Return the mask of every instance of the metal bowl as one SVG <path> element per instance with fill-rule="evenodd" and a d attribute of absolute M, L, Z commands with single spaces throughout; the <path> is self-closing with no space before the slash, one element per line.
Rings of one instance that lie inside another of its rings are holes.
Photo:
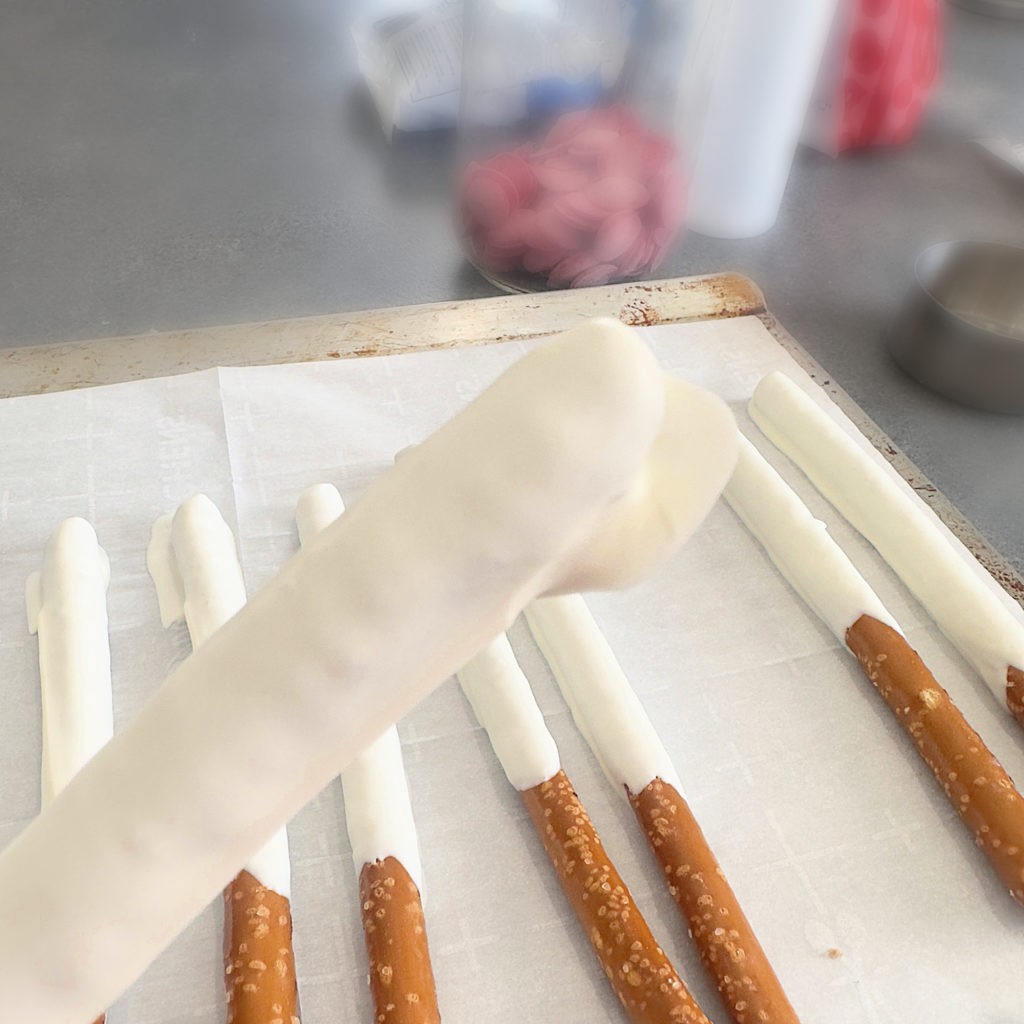
<path fill-rule="evenodd" d="M 989 242 L 945 242 L 930 246 L 918 256 L 915 266 L 915 284 L 889 341 L 890 351 L 903 369 L 933 391 L 975 408 L 1001 412 L 1024 413 L 1024 248 Z"/>

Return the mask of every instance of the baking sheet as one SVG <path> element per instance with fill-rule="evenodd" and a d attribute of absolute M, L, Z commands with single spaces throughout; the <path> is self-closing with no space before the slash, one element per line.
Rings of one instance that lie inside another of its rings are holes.
<path fill-rule="evenodd" d="M 853 661 L 788 588 L 729 509 L 721 503 L 689 544 L 648 581 L 627 593 L 593 595 L 589 602 L 673 756 L 694 810 L 802 1019 L 838 1022 L 947 1021 L 1000 1024 L 1019 1019 L 1024 996 L 1019 967 L 1024 914 L 1003 891 L 931 777 Z M 110 620 L 116 723 L 123 726 L 189 648 L 183 627 L 163 631 L 144 560 L 152 520 L 198 490 L 210 494 L 235 529 L 250 593 L 267 580 L 298 546 L 292 519 L 295 497 L 308 484 L 330 479 L 350 503 L 405 445 L 424 437 L 530 347 L 511 342 L 465 349 L 277 367 L 230 369 L 0 402 L 0 689 L 0 844 L 9 841 L 38 810 L 39 716 L 36 646 L 25 627 L 23 587 L 52 528 L 67 514 L 90 518 L 111 558 Z M 449 680 L 399 725 L 425 865 L 427 923 L 443 1018 L 503 1022 L 625 1019 L 561 895 L 538 840 L 454 682 Z M 664 365 L 724 396 L 745 430 L 811 505 L 871 582 L 938 677 L 1014 778 L 1024 779 L 1024 757 L 1018 729 L 879 559 L 757 434 L 743 408 L 759 376 L 777 367 L 814 386 L 755 317 L 644 329 Z M 291 823 L 296 957 L 305 1023 L 372 1019 L 340 786 L 335 782 Z M 726 1020 L 624 800 L 608 785 L 579 735 L 522 623 L 511 635 L 577 790 L 657 937 L 710 1017 Z M 111 1024 L 222 1020 L 218 908 L 215 903 L 109 1013 Z"/>

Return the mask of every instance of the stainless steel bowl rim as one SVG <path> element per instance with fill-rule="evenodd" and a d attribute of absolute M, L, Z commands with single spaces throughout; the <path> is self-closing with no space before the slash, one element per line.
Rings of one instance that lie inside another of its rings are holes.
<path fill-rule="evenodd" d="M 957 250 L 968 253 L 973 250 L 995 250 L 1017 254 L 1024 266 L 1024 246 L 988 240 L 967 240 L 959 239 L 933 243 L 919 252 L 914 262 L 914 274 L 916 283 L 925 296 L 945 314 L 963 328 L 984 338 L 1003 340 L 1009 344 L 1024 345 L 1024 334 L 980 325 L 949 307 L 933 290 L 934 274 L 925 273 L 925 265 L 937 260 L 937 254 Z"/>

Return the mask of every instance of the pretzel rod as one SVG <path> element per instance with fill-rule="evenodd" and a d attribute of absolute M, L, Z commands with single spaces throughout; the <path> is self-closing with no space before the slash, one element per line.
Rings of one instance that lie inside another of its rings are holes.
<path fill-rule="evenodd" d="M 1004 770 L 907 642 L 870 588 L 817 520 L 747 440 L 741 441 L 739 462 L 724 495 L 786 577 L 857 658 L 861 666 L 891 708 L 1001 880 L 1018 903 L 1024 904 L 1024 801 Z"/>
<path fill-rule="evenodd" d="M 62 521 L 45 544 L 42 570 L 31 575 L 25 585 L 29 630 L 38 636 L 42 713 L 41 799 L 45 808 L 113 734 L 113 710 L 106 594 L 109 583 L 109 562 L 90 523 L 76 516 Z M 95 1022 L 104 1024 L 103 1014 Z"/>
<path fill-rule="evenodd" d="M 500 636 L 457 673 L 461 685 L 489 737 L 510 782 L 516 787 L 550 859 L 563 890 L 598 959 L 607 978 L 633 1024 L 661 1024 L 667 1022 L 709 1023 L 649 930 L 630 893 L 608 857 L 590 819 L 558 761 L 557 749 L 504 634 Z"/>
<path fill-rule="evenodd" d="M 630 802 L 651 848 L 663 870 L 669 891 L 687 922 L 690 935 L 698 949 L 703 964 L 712 977 L 732 1020 L 739 1024 L 781 1022 L 796 1024 L 799 1020 L 698 823 L 683 796 L 669 783 L 656 778 L 637 794 L 629 794 Z"/>
<path fill-rule="evenodd" d="M 973 555 L 945 529 L 904 481 L 852 438 L 828 413 L 790 379 L 777 372 L 767 376 L 757 385 L 750 403 L 750 415 L 766 436 L 804 472 L 810 481 L 875 548 L 934 619 L 938 626 L 987 684 L 998 701 L 1024 726 L 1024 612 L 979 565 Z"/>
<path fill-rule="evenodd" d="M 438 1024 L 440 1017 L 420 893 L 422 872 L 417 839 L 397 729 L 392 725 L 342 772 L 347 829 L 358 879 L 361 916 L 369 968 L 369 982 L 374 1005 L 374 1021 L 378 1024 Z M 344 512 L 341 495 L 332 485 L 322 484 L 307 489 L 298 499 L 296 515 L 301 544 L 306 545 Z"/>
<path fill-rule="evenodd" d="M 604 972 L 633 1024 L 653 1024 L 660 1021 L 709 1023 L 651 933 L 626 886 L 611 863 L 590 820 L 565 773 L 560 769 L 554 777 L 520 794 L 578 920 L 587 933 Z"/>
<path fill-rule="evenodd" d="M 423 911 L 418 887 L 399 860 L 388 856 L 383 860 L 364 864 L 359 875 L 361 914 L 369 964 L 369 980 L 375 1008 L 374 1020 L 382 1024 L 435 1024 L 440 1021 L 433 972 L 429 956 Z"/>
<path fill-rule="evenodd" d="M 358 874 L 361 915 L 369 967 L 369 979 L 377 1024 L 438 1024 L 440 1017 L 420 893 L 421 868 L 397 730 L 392 726 L 342 772 L 347 827 Z"/>
<path fill-rule="evenodd" d="M 674 899 L 687 922 L 689 933 L 735 1024 L 798 1024 L 798 1019 L 770 963 L 686 801 L 670 757 L 582 596 L 540 598 L 526 607 L 525 618 L 579 726 L 613 786 L 627 796 Z"/>
<path fill-rule="evenodd" d="M 1006 698 L 1008 708 L 1020 724 L 1024 726 L 1024 671 L 1011 665 L 1007 670 L 1007 685 Z"/>
<path fill-rule="evenodd" d="M 292 922 L 290 904 L 290 866 L 286 831 L 281 828 L 231 881 L 224 890 L 224 974 L 227 1024 L 264 1024 L 279 1020 L 284 1024 L 299 1024 L 298 994 L 292 947 Z M 246 604 L 245 587 L 232 533 L 213 502 L 201 494 L 184 502 L 172 516 L 163 516 L 155 523 L 147 559 L 157 589 L 164 625 L 184 617 L 194 649 L 200 647 Z"/>
<path fill-rule="evenodd" d="M 696 525 L 695 516 L 715 499 L 700 468 L 712 457 L 725 466 L 734 458 L 735 425 L 726 406 L 665 375 L 644 342 L 619 322 L 586 322 L 526 354 L 474 400 L 373 482 L 357 502 L 173 672 L 141 711 L 0 854 L 0 987 L 8 1016 L 35 1024 L 89 1021 L 114 1000 L 227 884 L 242 864 L 367 745 L 507 626 L 530 599 L 547 592 L 626 586 L 667 556 Z"/>
<path fill-rule="evenodd" d="M 249 870 L 243 869 L 224 891 L 224 965 L 227 1000 L 226 1024 L 298 1024 L 296 981 L 291 940 L 292 923 L 289 899 L 262 884 Z"/>
<path fill-rule="evenodd" d="M 1024 800 L 1005 771 L 904 638 L 884 624 L 865 614 L 847 630 L 847 644 L 924 759 L 989 862 L 1018 903 L 1024 906 Z"/>

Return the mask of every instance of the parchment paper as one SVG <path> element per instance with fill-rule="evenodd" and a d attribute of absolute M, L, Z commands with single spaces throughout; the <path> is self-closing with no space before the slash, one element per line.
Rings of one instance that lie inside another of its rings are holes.
<path fill-rule="evenodd" d="M 627 593 L 592 595 L 589 602 L 673 756 L 693 808 L 803 1021 L 1003 1024 L 1024 1019 L 1024 913 L 1005 893 L 916 753 L 857 666 L 782 580 L 728 507 L 720 503 L 692 541 L 651 579 Z M 292 515 L 296 497 L 307 485 L 329 479 L 350 504 L 401 448 L 422 439 L 526 350 L 520 342 L 466 349 L 293 366 L 235 369 L 0 402 L 0 844 L 8 842 L 37 813 L 40 742 L 37 651 L 25 623 L 23 588 L 52 529 L 68 514 L 90 518 L 111 558 L 109 606 L 117 726 L 123 727 L 189 648 L 184 628 L 162 630 L 144 553 L 152 520 L 198 490 L 210 494 L 235 529 L 251 594 L 298 548 Z M 509 1024 L 625 1020 L 566 904 L 527 818 L 453 680 L 449 680 L 399 725 L 424 861 L 428 930 L 443 1018 Z M 745 431 L 805 498 L 871 582 L 942 683 L 1014 778 L 1024 781 L 1021 732 L 875 554 L 762 438 L 746 417 L 744 405 L 760 375 L 779 367 L 806 384 L 809 380 L 755 318 L 646 329 L 664 366 L 726 397 Z M 304 1024 L 371 1020 L 372 1014 L 340 785 L 334 782 L 291 823 L 296 954 Z M 561 751 L 563 764 L 655 934 L 710 1018 L 726 1021 L 624 798 L 609 786 L 582 740 L 522 622 L 511 638 Z M 214 904 L 109 1012 L 110 1024 L 223 1021 L 218 904 Z"/>

